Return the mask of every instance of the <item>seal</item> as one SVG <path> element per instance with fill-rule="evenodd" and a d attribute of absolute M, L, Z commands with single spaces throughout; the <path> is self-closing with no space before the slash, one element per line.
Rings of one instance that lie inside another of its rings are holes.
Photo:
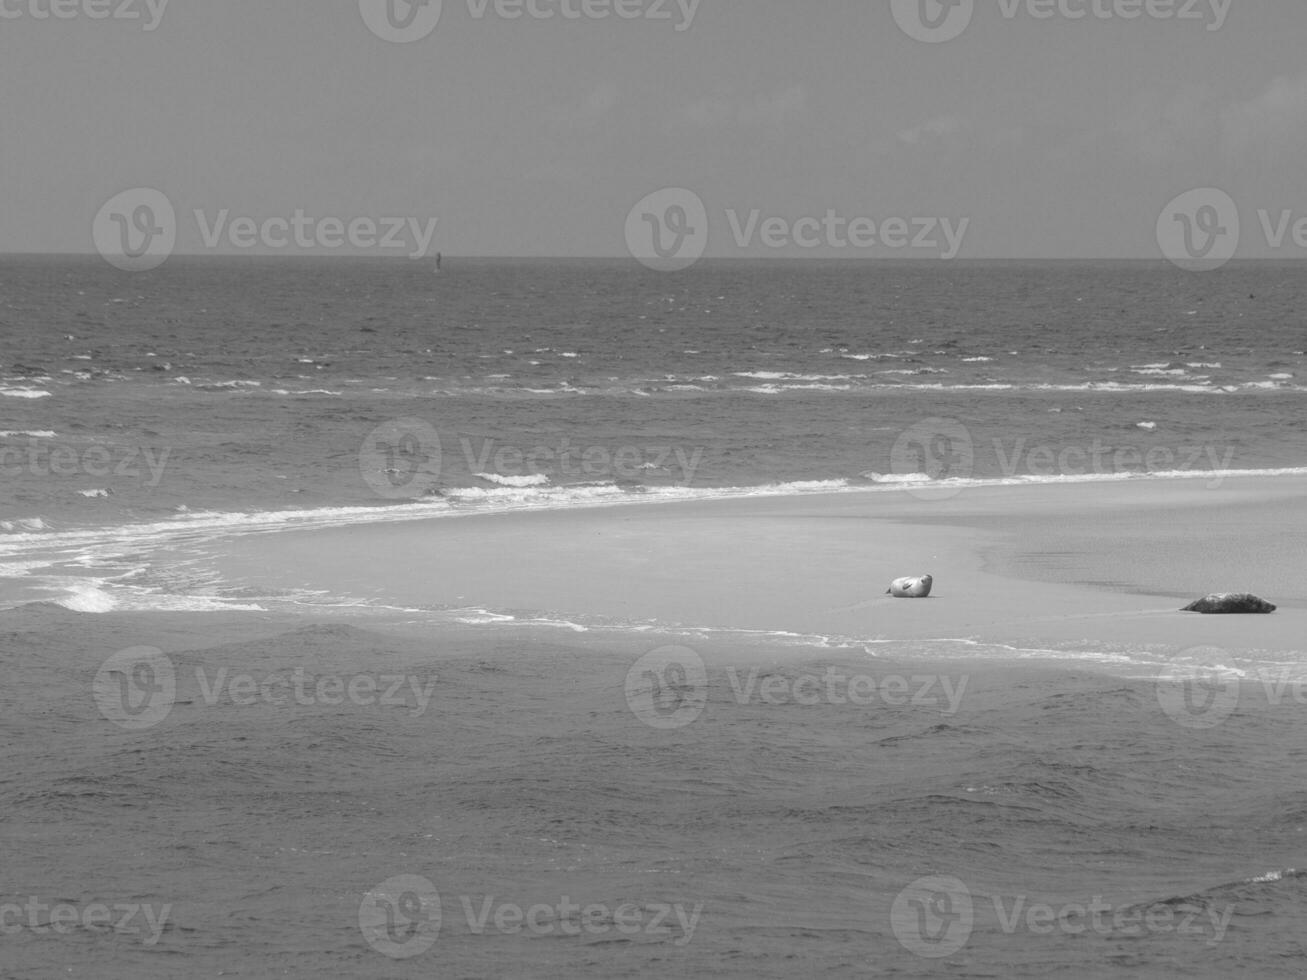
<path fill-rule="evenodd" d="M 920 577 L 902 577 L 894 580 L 885 592 L 899 598 L 923 598 L 929 596 L 933 582 L 933 577 L 928 574 Z"/>
<path fill-rule="evenodd" d="M 1257 596 L 1249 593 L 1218 593 L 1209 595 L 1190 604 L 1181 610 L 1210 614 L 1269 614 L 1276 610 L 1276 606 Z"/>

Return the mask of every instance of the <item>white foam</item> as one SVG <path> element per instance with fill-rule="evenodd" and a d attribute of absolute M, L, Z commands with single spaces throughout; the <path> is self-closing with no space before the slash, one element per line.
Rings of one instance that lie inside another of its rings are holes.
<path fill-rule="evenodd" d="M 735 372 L 733 376 L 761 380 L 810 382 L 831 381 L 846 381 L 867 377 L 863 375 L 817 375 L 799 374 L 788 372 L 774 372 L 758 371 L 756 372 Z M 697 380 L 716 380 L 715 378 Z"/>
<path fill-rule="evenodd" d="M 1282 871 L 1273 871 L 1266 874 L 1249 879 L 1247 883 L 1272 883 L 1280 881 L 1287 876 L 1296 876 L 1299 872 L 1293 868 Z"/>
<path fill-rule="evenodd" d="M 933 482 L 931 477 L 925 473 L 893 474 L 887 474 L 871 471 L 863 474 L 863 477 L 876 483 L 891 484 L 916 484 Z"/>
<path fill-rule="evenodd" d="M 120 595 L 115 601 L 115 608 L 121 611 L 168 612 L 228 612 L 232 611 L 265 612 L 267 607 L 254 603 L 242 603 L 209 596 L 175 595 L 152 591 Z M 86 610 L 95 612 L 101 610 Z"/>
<path fill-rule="evenodd" d="M 774 384 L 745 387 L 744 391 L 754 393 L 771 395 L 780 394 L 790 391 L 853 391 L 854 385 L 835 385 L 824 383 L 804 383 Z"/>
<path fill-rule="evenodd" d="M 73 611 L 88 613 L 105 613 L 114 609 L 117 602 L 97 585 L 83 584 L 70 584 L 66 586 L 70 594 L 55 600 L 56 604 Z"/>
<path fill-rule="evenodd" d="M 29 561 L 25 562 L 8 562 L 0 563 L 0 578 L 17 578 L 26 577 L 35 569 L 47 567 L 47 563 L 40 561 Z"/>
<path fill-rule="evenodd" d="M 10 521 L 0 521 L 0 529 L 7 533 L 14 533 L 33 532 L 46 530 L 48 526 L 41 517 Z"/>
<path fill-rule="evenodd" d="M 483 625 L 517 621 L 515 616 L 494 613 L 484 609 L 477 608 L 469 610 L 457 610 L 452 614 L 454 621 L 474 625 Z"/>
<path fill-rule="evenodd" d="M 549 484 L 550 478 L 543 474 L 536 474 L 513 476 L 508 476 L 492 473 L 478 473 L 474 475 L 480 479 L 506 487 L 515 488 L 522 488 L 543 486 Z"/>
<path fill-rule="evenodd" d="M 17 398 L 36 399 L 51 397 L 51 392 L 45 390 L 25 387 L 15 388 L 0 387 L 0 396 Z"/>
<path fill-rule="evenodd" d="M 7 431 L 0 431 L 0 438 L 15 438 L 19 437 L 43 439 L 50 439 L 56 437 L 56 432 L 49 430 L 41 430 L 19 431 L 5 430 Z"/>
<path fill-rule="evenodd" d="M 558 506 L 630 496 L 629 492 L 612 483 L 602 483 L 573 487 L 552 487 L 534 484 L 509 485 L 492 488 L 460 488 L 445 490 L 445 497 L 458 502 L 493 505 L 493 509 Z"/>

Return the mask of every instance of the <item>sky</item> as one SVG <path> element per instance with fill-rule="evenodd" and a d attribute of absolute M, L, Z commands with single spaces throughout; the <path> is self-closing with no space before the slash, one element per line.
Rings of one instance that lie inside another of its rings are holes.
<path fill-rule="evenodd" d="M 1192 257 L 1214 244 L 1240 257 L 1307 258 L 1307 185 L 1307 5 L 1300 0 L 823 0 L 436 0 L 410 7 L 406 0 L 0 0 L 0 170 L 0 252 L 94 252 L 113 236 L 182 254 L 367 254 L 393 256 L 637 256 L 657 239 L 664 258 L 683 246 L 718 257 L 973 258 L 1161 258 L 1187 232 Z M 171 240 L 161 210 L 139 210 L 146 190 L 173 208 Z"/>

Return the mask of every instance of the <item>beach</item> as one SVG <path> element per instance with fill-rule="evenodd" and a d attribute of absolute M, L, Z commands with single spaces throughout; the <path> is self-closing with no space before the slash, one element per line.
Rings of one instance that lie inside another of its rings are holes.
<path fill-rule="evenodd" d="M 501 514 L 247 536 L 231 544 L 218 561 L 224 580 L 255 589 L 304 589 L 410 607 L 547 610 L 617 624 L 649 623 L 862 641 L 947 640 L 1082 642 L 1090 652 L 1105 645 L 1151 645 L 1176 649 L 1210 643 L 1244 649 L 1293 650 L 1302 644 L 1307 594 L 1298 574 L 1303 546 L 1303 477 L 1156 480 L 953 488 L 923 487 L 896 492 L 851 492 Z M 1212 619 L 1177 611 L 1194 598 L 1222 590 L 1275 594 L 1281 612 L 1273 617 Z M 892 578 L 933 573 L 937 585 L 926 603 L 901 602 L 883 594 Z"/>
<path fill-rule="evenodd" d="M 1231 976 L 1253 956 L 1259 976 L 1294 976 L 1302 948 L 1304 799 L 1292 775 L 1301 767 L 1303 593 L 1287 543 L 1301 526 L 1301 477 L 970 488 L 960 493 L 845 493 L 498 514 L 226 537 L 209 551 L 226 580 L 247 590 L 324 589 L 343 602 L 295 611 L 82 614 L 45 602 L 7 611 L 4 764 L 11 892 L 47 896 L 82 915 L 70 925 L 25 908 L 10 920 L 37 919 L 7 940 L 7 976 L 70 976 L 301 975 L 568 977 L 577 975 L 852 976 Z M 1281 605 L 1273 616 L 1211 617 L 1177 611 L 1196 583 L 1257 591 Z M 891 577 L 928 571 L 937 579 L 929 600 L 898 600 L 881 594 Z M 86 922 L 86 911 L 111 899 L 140 907 L 123 930 Z M 1215 684 L 1213 700 L 1185 700 L 1184 682 Z"/>

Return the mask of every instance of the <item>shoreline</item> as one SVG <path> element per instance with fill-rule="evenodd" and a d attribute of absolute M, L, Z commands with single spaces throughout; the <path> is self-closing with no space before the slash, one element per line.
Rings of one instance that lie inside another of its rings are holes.
<path fill-rule="evenodd" d="M 1090 653 L 1104 657 L 1147 653 L 1149 660 L 1208 645 L 1246 654 L 1300 654 L 1307 629 L 1307 590 L 1299 573 L 1307 511 L 1307 475 L 1223 479 L 1219 488 L 1191 479 L 1058 483 L 885 491 L 860 489 L 497 512 L 254 531 L 138 549 L 154 580 L 167 581 L 170 561 L 184 576 L 155 611 L 131 601 L 115 606 L 113 587 L 79 569 L 64 582 L 88 581 L 86 595 L 48 598 L 33 590 L 39 574 L 10 580 L 30 604 L 45 601 L 83 612 L 206 616 L 211 612 L 372 622 L 416 617 L 447 626 L 537 627 L 546 636 L 562 627 L 599 633 L 710 637 L 816 648 L 937 644 L 932 657 L 949 645 L 1011 647 L 1017 657 Z M 1256 591 L 1280 607 L 1272 616 L 1212 617 L 1178 611 L 1187 602 L 1213 591 Z M 898 600 L 882 595 L 891 578 L 928 572 L 937 580 L 929 600 Z M 187 598 L 185 586 L 198 557 L 203 579 L 216 576 L 222 585 Z M 295 601 L 296 589 L 350 600 L 337 605 Z"/>
<path fill-rule="evenodd" d="M 651 503 L 641 506 L 534 511 L 249 535 L 224 541 L 216 565 L 227 582 L 282 589 L 316 589 L 369 602 L 420 609 L 480 609 L 600 617 L 606 623 L 785 632 L 873 640 L 977 639 L 991 642 L 1142 645 L 1180 649 L 1208 644 L 1248 650 L 1298 650 L 1307 628 L 1307 593 L 1299 580 L 1293 528 L 1304 526 L 1306 478 L 1232 479 L 1215 490 L 1187 480 L 972 488 L 943 500 L 876 492 Z M 1213 617 L 1181 612 L 1177 596 L 1244 590 L 1258 592 L 1281 607 L 1272 617 Z M 935 592 L 929 600 L 897 600 L 881 595 L 892 577 L 929 572 L 936 576 Z M 1103 567 L 1128 567 L 1141 554 L 1152 554 L 1155 583 L 1104 580 Z"/>

